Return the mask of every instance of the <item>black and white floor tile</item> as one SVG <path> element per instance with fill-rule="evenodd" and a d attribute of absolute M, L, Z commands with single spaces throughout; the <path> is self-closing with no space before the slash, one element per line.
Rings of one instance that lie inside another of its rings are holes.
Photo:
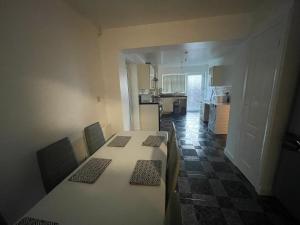
<path fill-rule="evenodd" d="M 183 116 L 164 116 L 161 121 L 161 130 L 169 130 L 171 127 L 171 121 L 175 123 L 178 141 L 181 152 L 181 162 L 177 188 L 180 195 L 183 225 L 293 225 L 297 224 L 275 198 L 269 197 L 264 197 L 258 196 L 252 186 L 239 170 L 230 161 L 224 154 L 224 148 L 226 144 L 226 135 L 215 135 L 207 129 L 207 125 L 201 122 L 199 113 L 188 113 Z"/>

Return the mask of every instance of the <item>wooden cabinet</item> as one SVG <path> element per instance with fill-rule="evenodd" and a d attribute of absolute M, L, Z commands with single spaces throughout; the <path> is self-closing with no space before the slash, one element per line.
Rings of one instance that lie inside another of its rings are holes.
<path fill-rule="evenodd" d="M 139 64 L 137 65 L 137 69 L 138 87 L 140 89 L 148 89 L 153 88 L 152 81 L 152 80 L 154 77 L 154 70 L 152 65 L 148 64 Z"/>
<path fill-rule="evenodd" d="M 214 66 L 209 68 L 209 74 L 210 82 L 210 86 L 230 86 L 230 80 L 229 75 L 225 73 L 225 66 L 221 65 L 217 66 Z"/>
<path fill-rule="evenodd" d="M 208 126 L 211 131 L 216 134 L 227 134 L 228 132 L 228 126 L 230 109 L 230 105 L 228 104 L 210 104 L 209 109 L 209 119 Z"/>
<path fill-rule="evenodd" d="M 163 114 L 168 114 L 173 112 L 173 105 L 174 101 L 179 100 L 177 99 L 182 100 L 187 99 L 187 97 L 173 96 L 175 97 L 161 97 L 160 99 L 163 109 Z M 186 103 L 184 107 L 186 108 Z"/>

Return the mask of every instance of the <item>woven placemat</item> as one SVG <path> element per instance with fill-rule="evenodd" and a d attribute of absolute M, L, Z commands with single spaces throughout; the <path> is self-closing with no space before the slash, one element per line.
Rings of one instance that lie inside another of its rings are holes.
<path fill-rule="evenodd" d="M 16 225 L 59 225 L 59 223 L 49 221 L 38 219 L 37 219 L 30 217 L 25 217 L 21 219 Z"/>
<path fill-rule="evenodd" d="M 107 146 L 112 147 L 125 147 L 127 143 L 128 143 L 131 138 L 130 136 L 118 136 L 114 138 Z"/>
<path fill-rule="evenodd" d="M 161 143 L 164 141 L 165 137 L 163 136 L 157 136 L 152 135 L 148 136 L 146 140 L 143 143 L 144 146 L 156 147 L 160 147 Z"/>
<path fill-rule="evenodd" d="M 69 181 L 75 182 L 88 183 L 90 184 L 95 182 L 98 178 L 104 171 L 109 164 L 110 164 L 112 160 L 110 159 L 92 158 L 81 168 L 72 176 L 69 179 Z"/>
<path fill-rule="evenodd" d="M 132 175 L 130 180 L 130 184 L 139 185 L 157 186 L 161 185 L 160 184 L 162 161 L 160 160 L 138 160 L 136 164 Z"/>

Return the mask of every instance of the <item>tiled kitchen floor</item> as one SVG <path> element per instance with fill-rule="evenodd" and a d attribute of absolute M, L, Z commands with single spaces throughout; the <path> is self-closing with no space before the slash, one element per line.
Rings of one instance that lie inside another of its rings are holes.
<path fill-rule="evenodd" d="M 262 197 L 257 195 L 253 187 L 241 173 L 228 159 L 223 152 L 226 141 L 226 136 L 215 135 L 208 130 L 206 125 L 202 123 L 198 113 L 187 113 L 187 116 L 175 116 L 163 117 L 161 124 L 161 130 L 169 130 L 172 121 L 175 123 L 178 142 L 180 146 L 182 158 L 180 172 L 178 180 L 178 191 L 180 194 L 183 225 L 269 225 L 284 225 L 297 224 L 288 214 L 276 199 L 268 197 Z"/>

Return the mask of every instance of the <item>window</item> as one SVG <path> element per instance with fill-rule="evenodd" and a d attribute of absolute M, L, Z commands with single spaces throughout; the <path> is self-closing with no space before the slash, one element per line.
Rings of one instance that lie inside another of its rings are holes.
<path fill-rule="evenodd" d="M 162 74 L 162 92 L 165 93 L 185 93 L 186 89 L 186 75 L 184 74 Z"/>

